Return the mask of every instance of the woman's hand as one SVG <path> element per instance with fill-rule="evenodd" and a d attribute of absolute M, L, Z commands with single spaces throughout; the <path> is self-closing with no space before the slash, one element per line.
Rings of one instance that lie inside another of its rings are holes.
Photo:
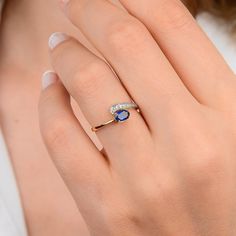
<path fill-rule="evenodd" d="M 59 78 L 53 72 L 44 75 L 44 86 L 39 107 L 41 131 L 50 154 L 73 196 L 93 236 L 136 236 L 140 235 L 183 236 L 209 235 L 214 236 L 232 236 L 236 234 L 236 78 L 211 43 L 199 28 L 190 14 L 178 0 L 120 0 L 130 14 L 106 0 L 71 0 L 65 7 L 69 18 L 101 53 L 110 65 L 95 55 L 74 39 L 59 33 L 54 34 L 50 39 L 52 64 Z M 134 100 L 140 106 L 141 114 L 132 109 L 130 119 L 122 124 L 112 124 L 98 131 L 97 135 L 106 151 L 100 152 L 89 138 L 74 115 L 70 103 L 69 94 L 74 98 L 92 126 L 99 124 L 110 119 L 109 108 L 112 104 Z M 114 72 L 119 76 L 119 81 Z"/>

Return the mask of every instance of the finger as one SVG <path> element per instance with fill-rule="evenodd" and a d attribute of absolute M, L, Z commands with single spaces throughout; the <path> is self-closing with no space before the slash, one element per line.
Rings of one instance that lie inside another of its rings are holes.
<path fill-rule="evenodd" d="M 59 33 L 55 33 L 50 37 L 49 44 L 51 47 L 51 57 L 53 67 L 60 77 L 64 85 L 77 102 L 85 116 L 92 126 L 96 126 L 114 118 L 109 111 L 110 105 L 122 102 L 130 102 L 131 99 L 122 85 L 106 63 L 92 53 L 74 39 Z M 149 142 L 151 138 L 149 131 L 141 115 L 134 110 L 129 110 L 131 114 L 130 118 L 126 121 L 122 123 L 113 123 L 96 132 L 111 162 L 113 168 L 117 169 L 123 173 L 128 171 L 125 168 L 133 163 L 142 161 L 144 157 L 140 155 L 143 149 Z"/>
<path fill-rule="evenodd" d="M 176 0 L 172 1 L 168 0 L 151 0 L 147 2 L 146 0 L 139 0 L 135 1 L 131 0 L 119 0 L 128 10 L 131 14 L 141 20 L 148 28 L 154 36 L 164 53 L 166 55 L 184 83 L 189 89 L 193 95 L 197 98 L 200 103 L 212 106 L 220 106 L 225 107 L 224 101 L 229 102 L 235 95 L 235 79 L 233 74 L 222 57 L 210 41 L 202 31 L 192 16 L 180 0 Z"/>
<path fill-rule="evenodd" d="M 175 72 L 146 28 L 138 21 L 114 5 L 106 1 L 98 0 L 91 1 L 87 0 L 70 0 L 67 6 L 67 14 L 74 24 L 79 27 L 90 40 L 98 48 L 113 67 L 127 89 L 134 99 L 139 105 L 146 119 L 150 125 L 157 125 L 163 116 L 168 108 L 179 107 L 185 109 L 186 105 L 193 102 L 193 98 L 189 93 Z"/>
<path fill-rule="evenodd" d="M 79 124 L 72 111 L 70 104 L 70 99 L 68 94 L 62 84 L 58 80 L 56 75 L 52 71 L 44 74 L 43 81 L 44 89 L 41 95 L 39 107 L 40 126 L 42 135 L 48 150 L 62 177 L 65 181 L 84 217 L 91 210 L 92 214 L 95 211 L 90 207 L 95 204 L 99 205 L 101 196 L 97 193 L 101 193 L 107 186 L 110 178 L 109 173 L 108 164 Z"/>

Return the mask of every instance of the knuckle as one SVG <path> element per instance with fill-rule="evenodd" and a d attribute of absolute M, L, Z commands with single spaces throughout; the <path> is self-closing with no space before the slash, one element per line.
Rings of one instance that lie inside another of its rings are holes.
<path fill-rule="evenodd" d="M 140 188 L 139 192 L 141 197 L 143 201 L 144 202 L 152 208 L 153 207 L 162 205 L 172 201 L 174 196 L 175 197 L 178 193 L 178 185 L 176 181 L 173 177 L 170 177 L 166 176 L 160 179 L 160 175 L 158 178 L 158 182 L 154 182 L 153 179 L 151 181 L 150 179 L 146 181 L 145 182 L 141 180 Z"/>
<path fill-rule="evenodd" d="M 160 26 L 159 29 L 166 32 L 174 30 L 179 30 L 188 27 L 191 22 L 192 22 L 191 17 L 188 16 L 188 12 L 180 1 L 173 0 L 169 1 L 170 0 L 165 0 L 159 8 L 159 9 L 160 10 L 155 13 L 154 14 L 155 18 L 157 18 L 157 23 L 158 21 Z M 165 14 L 159 14 L 159 12 L 165 12 Z"/>
<path fill-rule="evenodd" d="M 79 183 L 83 182 L 81 180 L 83 175 L 80 167 L 80 170 L 77 164 L 76 166 L 78 156 L 74 155 L 75 153 L 73 155 L 69 155 L 70 152 L 71 154 L 71 139 L 70 141 L 71 134 L 69 130 L 63 121 L 63 120 L 57 119 L 56 120 L 52 120 L 47 122 L 44 128 L 44 131 L 42 131 L 42 135 L 45 143 L 49 151 L 52 156 L 51 156 L 62 176 L 69 181 L 71 181 L 75 180 Z M 88 179 L 88 174 L 87 177 Z"/>
<path fill-rule="evenodd" d="M 72 88 L 76 94 L 80 97 L 93 98 L 96 93 L 100 93 L 102 87 L 106 81 L 108 77 L 108 70 L 107 72 L 105 63 L 97 62 L 96 60 L 85 65 L 76 71 L 72 77 L 72 84 L 73 84 Z"/>
<path fill-rule="evenodd" d="M 117 227 L 121 230 L 118 232 L 127 232 L 127 227 L 131 225 L 138 225 L 141 223 L 140 218 L 139 212 L 134 205 L 130 203 L 128 199 L 122 197 L 119 192 L 113 193 L 115 192 L 108 188 L 103 188 L 102 194 L 99 195 L 101 195 L 98 199 L 101 207 L 100 208 L 100 216 L 101 222 L 99 222 L 103 225 L 106 225 L 106 228 L 111 232 L 113 232 Z"/>
<path fill-rule="evenodd" d="M 127 232 L 127 227 L 131 227 L 129 226 L 132 225 L 139 226 L 141 223 L 139 215 L 132 209 L 126 205 L 127 206 L 122 206 L 122 204 L 118 205 L 117 203 L 115 206 L 109 206 L 109 205 L 103 208 L 103 214 L 104 224 L 108 226 L 110 229 L 110 231 L 114 231 L 114 226 L 117 228 L 119 228 L 120 232 Z"/>
<path fill-rule="evenodd" d="M 196 159 L 192 160 L 192 164 L 190 165 L 189 172 L 189 179 L 191 183 L 191 184 L 199 186 L 199 185 L 204 187 L 210 185 L 214 184 L 216 182 L 223 169 L 223 163 L 222 159 L 219 155 L 219 151 L 218 153 L 215 148 L 208 149 L 208 150 L 203 152 L 205 153 L 200 157 L 196 157 Z"/>
<path fill-rule="evenodd" d="M 111 26 L 109 28 L 107 34 L 107 40 L 108 44 L 112 49 L 115 53 L 137 53 L 137 48 L 140 50 L 143 45 L 145 40 L 146 40 L 146 31 L 147 31 L 145 27 L 142 23 L 135 19 L 131 18 L 127 18 L 120 21 L 113 22 Z"/>
<path fill-rule="evenodd" d="M 56 118 L 53 117 L 47 120 L 43 126 L 42 130 L 42 134 L 45 141 L 48 147 L 57 150 L 57 149 L 59 146 L 61 150 L 62 147 L 65 147 L 65 149 L 68 145 L 70 134 L 70 129 L 67 124 L 67 123 L 63 117 L 63 115 L 58 116 L 58 113 Z"/>

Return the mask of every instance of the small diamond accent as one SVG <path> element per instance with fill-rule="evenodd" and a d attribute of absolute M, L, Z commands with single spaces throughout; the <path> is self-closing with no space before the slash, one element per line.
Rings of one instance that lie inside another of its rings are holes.
<path fill-rule="evenodd" d="M 112 114 L 114 115 L 116 111 L 124 109 L 126 110 L 127 109 L 138 109 L 138 106 L 134 103 L 129 103 L 125 102 L 127 103 L 122 103 L 113 105 L 110 109 L 111 114 Z"/>

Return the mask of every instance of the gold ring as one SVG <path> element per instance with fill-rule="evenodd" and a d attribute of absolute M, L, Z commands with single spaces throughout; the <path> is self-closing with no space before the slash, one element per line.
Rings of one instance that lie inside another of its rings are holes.
<path fill-rule="evenodd" d="M 130 115 L 129 109 L 134 109 L 138 112 L 140 112 L 139 107 L 133 102 L 127 103 L 129 102 L 124 102 L 126 103 L 121 103 L 112 105 L 110 109 L 110 113 L 111 113 L 113 117 L 114 118 L 110 120 L 97 126 L 91 128 L 92 131 L 95 132 L 108 125 L 114 123 L 119 123 L 124 122 L 129 119 Z"/>

